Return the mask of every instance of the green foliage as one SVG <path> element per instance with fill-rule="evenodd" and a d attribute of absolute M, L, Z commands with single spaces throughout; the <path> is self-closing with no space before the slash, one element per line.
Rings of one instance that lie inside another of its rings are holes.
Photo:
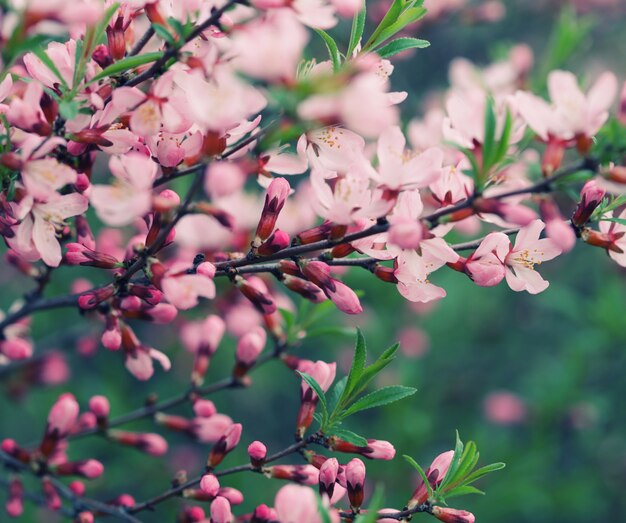
<path fill-rule="evenodd" d="M 134 56 L 130 56 L 122 59 L 114 63 L 107 67 L 91 79 L 89 83 L 93 83 L 105 78 L 117 75 L 145 64 L 157 61 L 163 56 L 163 52 L 152 52 Z"/>
<path fill-rule="evenodd" d="M 364 31 L 366 18 L 366 2 L 363 3 L 363 8 L 353 19 L 351 30 L 350 38 L 348 48 L 346 55 L 348 58 L 352 56 L 353 53 L 359 44 L 361 40 Z"/>
<path fill-rule="evenodd" d="M 330 59 L 332 63 L 333 67 L 333 71 L 336 72 L 340 69 L 341 65 L 341 56 L 336 43 L 332 37 L 327 33 L 320 29 L 315 29 L 316 33 L 323 39 L 328 51 Z"/>
<path fill-rule="evenodd" d="M 409 49 L 418 48 L 425 48 L 431 45 L 429 41 L 420 39 L 407 37 L 403 37 L 392 41 L 379 49 L 378 54 L 383 58 L 388 58 L 396 54 Z"/>
<path fill-rule="evenodd" d="M 545 51 L 543 60 L 538 70 L 536 85 L 534 90 L 544 90 L 546 85 L 547 76 L 549 72 L 555 69 L 563 68 L 574 54 L 590 36 L 590 34 L 595 24 L 591 18 L 578 16 L 573 6 L 568 6 L 562 10 L 552 31 L 549 42 L 547 53 Z"/>
<path fill-rule="evenodd" d="M 476 469 L 479 456 L 475 442 L 471 441 L 464 444 L 461 440 L 457 431 L 454 453 L 450 466 L 444 478 L 434 490 L 430 484 L 424 471 L 412 457 L 405 455 L 404 457 L 418 472 L 428 490 L 428 499 L 434 503 L 445 503 L 447 498 L 470 494 L 485 494 L 471 485 L 473 483 L 484 476 L 505 467 L 505 463 L 495 463 Z"/>
<path fill-rule="evenodd" d="M 364 52 L 369 52 L 377 49 L 407 26 L 420 20 L 426 13 L 426 9 L 422 7 L 423 0 L 394 0 L 388 11 L 361 50 Z"/>
<path fill-rule="evenodd" d="M 513 122 L 512 116 L 509 110 L 507 109 L 501 132 L 498 134 L 498 124 L 495 111 L 495 103 L 492 97 L 488 97 L 485 110 L 485 115 L 484 126 L 485 132 L 480 151 L 480 159 L 476 156 L 474 152 L 466 148 L 457 147 L 469 160 L 471 167 L 469 174 L 474 178 L 476 185 L 477 191 L 484 189 L 491 179 L 492 175 L 500 168 L 508 163 L 507 152 L 509 148 Z"/>
<path fill-rule="evenodd" d="M 367 354 L 365 340 L 360 330 L 357 329 L 357 337 L 352 365 L 348 376 L 341 379 L 325 394 L 314 378 L 305 373 L 299 372 L 303 380 L 308 384 L 318 397 L 321 411 L 316 417 L 320 425 L 319 431 L 328 435 L 334 435 L 358 446 L 363 446 L 367 443 L 364 437 L 339 427 L 345 419 L 361 411 L 391 404 L 412 395 L 416 392 L 415 388 L 403 386 L 392 386 L 384 387 L 363 396 L 363 392 L 376 375 L 382 371 L 393 360 L 399 344 L 394 345 L 382 353 L 378 359 L 370 365 L 366 365 Z"/>

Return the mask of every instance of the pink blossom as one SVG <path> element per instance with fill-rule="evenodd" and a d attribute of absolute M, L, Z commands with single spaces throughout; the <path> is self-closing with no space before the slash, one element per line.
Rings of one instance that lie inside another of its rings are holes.
<path fill-rule="evenodd" d="M 313 490 L 308 487 L 296 485 L 286 485 L 279 490 L 276 496 L 274 504 L 277 518 L 280 523 L 321 523 L 322 519 L 318 513 L 318 504 Z"/>
<path fill-rule="evenodd" d="M 579 136 L 593 137 L 608 118 L 608 110 L 616 95 L 618 87 L 616 76 L 608 72 L 600 75 L 586 96 L 580 89 L 576 77 L 572 73 L 564 71 L 552 71 L 548 78 L 548 86 L 552 105 L 527 92 L 518 92 L 515 96 L 515 106 L 531 128 L 545 141 L 555 138 L 563 140 L 569 140 Z"/>
<path fill-rule="evenodd" d="M 521 229 L 517 235 L 515 244 L 505 258 L 506 272 L 506 280 L 513 291 L 527 291 L 531 294 L 539 293 L 546 289 L 549 285 L 534 268 L 537 264 L 553 259 L 561 253 L 561 249 L 556 246 L 551 239 L 538 239 L 545 225 L 541 220 L 535 220 L 527 226 Z"/>
<path fill-rule="evenodd" d="M 438 180 L 442 174 L 443 152 L 437 148 L 431 148 L 419 154 L 405 149 L 406 140 L 399 127 L 394 126 L 382 133 L 378 141 L 378 149 L 377 149 L 379 165 L 378 171 L 372 173 L 372 177 L 380 186 L 393 191 L 422 188 Z"/>
<path fill-rule="evenodd" d="M 240 338 L 237 345 L 236 354 L 237 361 L 242 363 L 247 366 L 252 366 L 265 346 L 267 335 L 265 329 L 260 327 L 256 327 Z"/>
<path fill-rule="evenodd" d="M 347 129 L 336 126 L 330 126 L 309 132 L 301 136 L 298 142 L 298 153 L 306 157 L 312 166 L 319 167 L 326 171 L 345 172 L 357 161 L 363 157 L 365 142 L 361 136 Z"/>
<path fill-rule="evenodd" d="M 41 258 L 49 266 L 56 267 L 60 264 L 62 257 L 61 247 L 57 235 L 57 230 L 65 226 L 65 219 L 84 213 L 88 207 L 88 200 L 82 195 L 75 193 L 64 195 L 56 195 L 51 197 L 45 202 L 38 202 L 27 196 L 19 203 L 18 214 L 22 219 L 21 223 L 14 228 L 15 237 L 6 239 L 10 246 L 28 260 L 33 261 Z"/>
<path fill-rule="evenodd" d="M 183 263 L 178 263 L 172 266 L 165 274 L 160 284 L 165 296 L 170 303 L 180 310 L 187 310 L 197 306 L 199 297 L 210 299 L 215 298 L 215 285 L 212 279 L 215 273 L 215 267 L 209 262 L 204 262 L 197 267 L 195 273 L 187 273 L 188 265 Z"/>
<path fill-rule="evenodd" d="M 152 198 L 152 185 L 157 173 L 157 166 L 150 158 L 138 153 L 130 153 L 123 156 L 112 156 L 109 162 L 109 168 L 115 177 L 113 185 L 93 185 L 90 197 L 91 202 L 101 220 L 109 225 L 118 226 L 130 224 L 135 218 L 143 216 L 150 211 Z"/>
<path fill-rule="evenodd" d="M 78 403 L 72 394 L 67 393 L 60 396 L 56 403 L 52 407 L 48 416 L 48 424 L 45 433 L 50 434 L 54 433 L 57 439 L 62 439 L 71 431 L 78 419 L 79 409 Z"/>
<path fill-rule="evenodd" d="M 510 242 L 508 238 L 505 234 L 498 232 L 488 234 L 476 250 L 467 260 L 465 264 L 465 271 L 470 278 L 479 286 L 488 287 L 496 285 L 505 277 L 505 267 L 503 261 L 508 253 L 510 248 Z"/>

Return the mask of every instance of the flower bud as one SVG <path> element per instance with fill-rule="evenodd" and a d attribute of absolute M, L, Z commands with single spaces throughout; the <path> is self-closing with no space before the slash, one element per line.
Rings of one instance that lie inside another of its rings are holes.
<path fill-rule="evenodd" d="M 267 455 L 267 448 L 262 442 L 258 441 L 253 441 L 248 447 L 248 454 L 250 458 L 253 467 L 258 468 L 262 466 L 264 462 Z"/>
<path fill-rule="evenodd" d="M 367 458 L 372 459 L 390 460 L 394 458 L 395 454 L 395 449 L 391 443 L 383 440 L 367 439 L 367 446 L 359 447 L 334 436 L 329 439 L 329 448 L 333 451 L 359 454 Z"/>
<path fill-rule="evenodd" d="M 24 490 L 23 485 L 19 478 L 15 478 L 10 481 L 8 492 L 8 498 L 5 505 L 6 512 L 11 517 L 18 517 L 22 515 L 23 511 L 23 502 Z"/>
<path fill-rule="evenodd" d="M 137 433 L 119 430 L 109 430 L 107 433 L 107 437 L 112 440 L 124 445 L 134 447 L 141 451 L 153 456 L 160 456 L 166 453 L 168 448 L 168 444 L 164 438 L 158 434 L 152 433 Z"/>
<path fill-rule="evenodd" d="M 110 404 L 107 398 L 101 395 L 97 395 L 92 397 L 89 401 L 89 407 L 91 411 L 99 420 L 108 418 L 110 411 Z"/>
<path fill-rule="evenodd" d="M 263 328 L 257 326 L 240 338 L 236 350 L 236 365 L 234 371 L 234 376 L 240 378 L 244 376 L 251 367 L 255 364 L 258 357 L 265 346 L 267 335 Z"/>
<path fill-rule="evenodd" d="M 362 504 L 364 496 L 364 484 L 366 471 L 364 463 L 359 458 L 353 458 L 347 465 L 345 469 L 346 485 L 351 507 L 358 509 Z"/>
<path fill-rule="evenodd" d="M 271 508 L 264 504 L 262 504 L 255 508 L 250 523 L 269 523 L 277 520 L 277 516 L 275 510 Z"/>
<path fill-rule="evenodd" d="M 305 277 L 310 281 L 322 289 L 326 295 L 339 309 L 348 314 L 359 314 L 363 311 L 360 302 L 354 291 L 340 281 L 335 279 L 330 276 L 330 267 L 322 261 L 313 261 L 311 262 L 303 262 L 300 267 Z"/>
<path fill-rule="evenodd" d="M 225 498 L 221 496 L 217 496 L 211 504 L 211 523 L 232 523 L 234 520 L 231 510 L 230 502 Z"/>
<path fill-rule="evenodd" d="M 432 489 L 436 489 L 439 484 L 443 481 L 451 464 L 454 455 L 454 451 L 447 451 L 437 456 L 425 472 L 427 478 Z M 428 498 L 428 489 L 421 478 L 419 479 L 417 487 L 407 505 L 408 508 L 411 509 L 426 502 Z"/>
<path fill-rule="evenodd" d="M 220 464 L 226 455 L 234 449 L 238 444 L 241 436 L 242 428 L 241 424 L 237 423 L 230 426 L 222 437 L 217 442 L 212 449 L 207 462 L 207 466 L 212 468 Z"/>
<path fill-rule="evenodd" d="M 253 278 L 245 279 L 238 275 L 235 279 L 235 283 L 241 292 L 254 306 L 258 311 L 265 315 L 273 314 L 277 309 L 277 308 L 262 280 Z"/>
<path fill-rule="evenodd" d="M 272 478 L 280 479 L 308 485 L 315 485 L 319 480 L 319 472 L 317 468 L 311 465 L 276 465 L 263 470 Z"/>
<path fill-rule="evenodd" d="M 207 494 L 212 498 L 216 497 L 219 491 L 220 486 L 217 477 L 212 474 L 206 474 L 201 478 L 200 485 L 201 490 Z"/>
<path fill-rule="evenodd" d="M 452 508 L 436 506 L 432 508 L 432 515 L 441 521 L 445 523 L 474 523 L 475 519 L 474 515 L 468 511 L 452 509 Z"/>
<path fill-rule="evenodd" d="M 319 488 L 320 494 L 326 494 L 330 500 L 333 495 L 339 469 L 339 464 L 336 458 L 330 458 L 323 463 L 319 470 Z"/>
<path fill-rule="evenodd" d="M 589 220 L 596 208 L 601 204 L 606 192 L 603 188 L 599 186 L 596 180 L 589 180 L 583 187 L 580 194 L 581 200 L 573 214 L 572 218 L 572 222 L 575 226 L 580 227 L 584 226 Z"/>
<path fill-rule="evenodd" d="M 325 300 L 326 297 L 321 289 L 313 283 L 303 279 L 288 274 L 284 274 L 282 281 L 285 286 L 292 291 L 300 295 L 306 299 L 314 303 L 319 303 Z"/>
<path fill-rule="evenodd" d="M 271 235 L 267 240 L 258 247 L 257 254 L 261 256 L 268 256 L 287 248 L 290 244 L 290 238 L 288 233 L 277 229 Z"/>
<path fill-rule="evenodd" d="M 291 189 L 288 181 L 284 178 L 275 178 L 268 187 L 262 214 L 257 227 L 256 234 L 257 239 L 263 241 L 270 237 L 273 231 L 279 215 L 289 195 Z"/>
<path fill-rule="evenodd" d="M 82 294 L 78 298 L 78 304 L 81 309 L 89 310 L 95 308 L 101 303 L 113 296 L 115 291 L 113 285 L 108 285 L 104 287 L 93 289 Z"/>
<path fill-rule="evenodd" d="M 61 463 L 56 467 L 55 472 L 60 475 L 76 475 L 81 476 L 87 479 L 93 479 L 98 477 L 103 473 L 104 469 L 103 465 L 99 461 L 92 459 L 82 461 Z"/>
<path fill-rule="evenodd" d="M 68 435 L 75 425 L 78 419 L 79 409 L 78 403 L 72 394 L 67 393 L 60 396 L 49 412 L 47 426 L 45 432 L 44 438 L 39 449 L 45 457 L 50 456 L 56 447 L 57 443 Z"/>

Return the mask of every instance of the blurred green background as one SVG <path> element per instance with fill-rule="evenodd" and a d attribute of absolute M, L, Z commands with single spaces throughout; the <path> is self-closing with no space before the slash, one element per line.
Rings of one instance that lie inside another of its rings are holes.
<path fill-rule="evenodd" d="M 517 523 L 623 521 L 626 513 L 626 350 L 626 275 L 600 251 L 579 244 L 572 253 L 540 268 L 551 287 L 537 297 L 510 291 L 505 284 L 489 289 L 477 287 L 461 274 L 443 270 L 432 277 L 449 295 L 429 310 L 408 306 L 392 286 L 355 271 L 345 278 L 352 287 L 364 290 L 364 314 L 348 323 L 363 328 L 372 358 L 398 339 L 405 340 L 400 356 L 379 379 L 381 383 L 400 383 L 418 388 L 417 394 L 390 407 L 361 413 L 349 420 L 347 428 L 367 437 L 392 440 L 399 454 L 393 462 L 367 462 L 369 483 L 366 491 L 371 494 L 377 482 L 384 486 L 385 506 L 401 508 L 412 493 L 417 477 L 400 456 L 408 453 L 425 467 L 437 454 L 453 447 L 455 431 L 477 442 L 482 464 L 503 460 L 508 466 L 477 484 L 488 495 L 453 499 L 452 506 L 473 511 L 479 521 Z M 102 349 L 93 357 L 80 356 L 75 350 L 77 336 L 86 334 L 74 311 L 56 311 L 36 316 L 33 327 L 39 350 L 55 348 L 66 354 L 71 375 L 69 383 L 20 391 L 21 370 L 0 374 L 5 393 L 0 398 L 1 436 L 32 443 L 41 436 L 45 414 L 58 394 L 71 389 L 84 407 L 90 395 L 105 394 L 111 399 L 113 417 L 140 406 L 151 392 L 164 399 L 185 388 L 191 359 L 164 326 L 144 327 L 140 336 L 172 356 L 174 367 L 168 375 L 159 371 L 149 383 L 140 383 L 122 369 L 118 356 Z M 506 18 L 496 23 L 463 24 L 459 14 L 420 27 L 418 36 L 431 40 L 433 46 L 397 63 L 393 86 L 410 92 L 404 115 L 419 115 L 419 104 L 430 90 L 445 87 L 449 60 L 461 55 L 484 66 L 514 43 L 531 43 L 539 66 L 550 59 L 550 37 L 564 2 L 506 1 Z M 106 475 L 88 485 L 88 494 L 105 500 L 127 491 L 140 501 L 165 489 L 176 470 L 187 469 L 191 478 L 201 472 L 209 448 L 157 428 L 172 444 L 165 459 L 151 458 L 95 438 L 72 442 L 70 458 L 94 457 L 105 463 Z M 219 409 L 245 425 L 241 446 L 224 463 L 224 467 L 246 462 L 246 444 L 258 438 L 274 452 L 290 444 L 298 402 L 299 380 L 279 362 L 271 362 L 253 375 L 252 390 L 223 391 L 211 397 Z M 593 9 L 589 16 L 590 30 L 564 63 L 554 64 L 581 73 L 611 68 L 623 79 L 626 71 L 626 19 L 618 1 L 616 10 Z M 245 505 L 234 510 L 238 515 L 263 502 L 270 504 L 281 482 L 250 474 L 225 477 L 222 485 L 243 489 L 247 496 Z M 353 338 L 325 336 L 307 340 L 295 354 L 315 359 L 340 361 L 343 373 L 349 365 Z M 514 393 L 523 409 L 518 421 L 500 424 L 486 416 L 486 399 L 498 392 Z M 233 362 L 234 339 L 224 340 L 211 366 L 207 383 L 229 374 Z M 9 267 L 0 276 L 4 292 L 0 296 L 3 310 L 25 289 Z M 164 504 L 158 515 L 144 514 L 143 521 L 174 521 L 178 500 Z M 29 506 L 23 521 L 55 521 L 54 516 Z M 144 420 L 124 428 L 154 431 L 153 423 Z M 60 268 L 55 282 L 76 272 Z M 48 289 L 51 295 L 67 290 L 55 283 Z M 100 326 L 94 321 L 86 327 L 96 334 Z M 333 315 L 331 322 L 344 322 L 346 318 Z M 428 516 L 416 516 L 415 521 L 428 520 Z"/>

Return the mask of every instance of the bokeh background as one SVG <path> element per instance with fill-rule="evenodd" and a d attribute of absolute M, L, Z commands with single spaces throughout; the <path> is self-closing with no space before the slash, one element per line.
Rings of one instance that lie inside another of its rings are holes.
<path fill-rule="evenodd" d="M 367 462 L 370 495 L 378 482 L 384 486 L 385 506 L 402 507 L 414 488 L 416 477 L 400 455 L 409 454 L 426 467 L 435 455 L 453 447 L 456 429 L 464 440 L 475 440 L 481 453 L 481 464 L 504 460 L 508 467 L 477 484 L 488 495 L 458 498 L 453 505 L 475 512 L 478 521 L 517 523 L 623 521 L 626 516 L 626 350 L 626 275 L 599 250 L 579 245 L 572 252 L 541 268 L 551 286 L 539 296 L 514 293 L 503 284 L 496 288 L 480 288 L 458 273 L 442 270 L 433 278 L 449 292 L 447 298 L 430 307 L 408 305 L 391 286 L 354 271 L 345 280 L 363 292 L 365 314 L 349 321 L 335 314 L 324 319 L 323 324 L 363 328 L 372 358 L 398 339 L 403 343 L 399 358 L 380 377 L 381 384 L 400 383 L 418 388 L 418 394 L 388 408 L 363 412 L 348 421 L 348 428 L 368 437 L 392 440 L 399 454 L 393 462 Z M 446 86 L 449 62 L 460 55 L 482 66 L 503 57 L 513 44 L 529 43 L 535 54 L 533 85 L 540 90 L 545 83 L 545 72 L 555 67 L 568 68 L 591 80 L 596 72 L 611 68 L 623 79 L 626 74 L 626 7 L 623 0 L 581 1 L 511 0 L 485 15 L 471 5 L 434 19 L 430 17 L 415 30 L 433 46 L 398 60 L 393 78 L 396 88 L 410 92 L 404 115 L 418 116 L 430 94 Z M 80 321 L 75 311 L 56 311 L 37 315 L 32 327 L 39 351 L 56 354 L 50 376 L 38 385 L 27 385 L 31 365 L 0 369 L 0 435 L 34 443 L 41 435 L 46 412 L 59 393 L 71 390 L 83 405 L 93 394 L 105 394 L 111 399 L 113 417 L 141 405 L 150 393 L 165 398 L 185 388 L 191 359 L 164 326 L 142 330 L 141 336 L 172 355 L 175 364 L 169 376 L 159 372 L 149 383 L 140 383 L 123 370 L 117 356 L 102 350 L 86 357 L 84 336 L 98 332 L 99 324 Z M 165 489 L 176 470 L 188 469 L 190 477 L 202 470 L 208 448 L 168 432 L 171 447 L 165 459 L 153 458 L 94 438 L 73 442 L 70 457 L 95 457 L 105 463 L 106 475 L 90 484 L 88 493 L 105 500 L 127 490 L 140 500 Z M 218 408 L 245 425 L 241 448 L 226 459 L 225 466 L 246 462 L 245 446 L 259 438 L 273 451 L 289 445 L 298 404 L 299 380 L 279 362 L 271 362 L 254 374 L 252 389 L 221 392 L 212 397 Z M 338 360 L 344 373 L 350 362 L 353 335 L 320 335 L 304 342 L 297 354 L 315 359 Z M 229 477 L 222 484 L 246 491 L 245 510 L 272 499 L 281 482 L 250 474 Z M 234 340 L 228 337 L 221 345 L 209 372 L 209 381 L 229 374 L 233 362 Z M 0 304 L 4 310 L 25 286 L 7 266 L 1 272 Z M 144 514 L 144 521 L 174 521 L 178 501 L 164 504 L 158 515 Z M 576 38 L 565 54 L 557 50 L 559 19 Z M 24 521 L 56 521 L 51 514 L 28 506 Z M 127 427 L 134 430 L 155 430 L 152 422 L 143 421 Z M 55 282 L 73 277 L 75 270 L 60 269 Z M 50 295 L 68 291 L 62 284 L 52 283 Z"/>

